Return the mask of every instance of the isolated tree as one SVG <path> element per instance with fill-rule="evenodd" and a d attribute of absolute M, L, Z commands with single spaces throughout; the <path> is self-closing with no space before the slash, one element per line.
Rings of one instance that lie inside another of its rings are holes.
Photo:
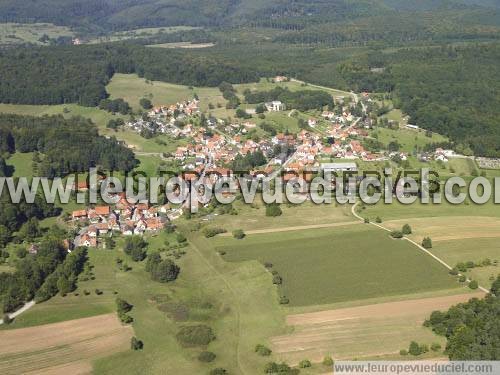
<path fill-rule="evenodd" d="M 472 280 L 469 284 L 469 288 L 473 290 L 478 289 L 479 286 L 477 281 L 476 280 Z"/>
<path fill-rule="evenodd" d="M 409 348 L 408 353 L 414 356 L 418 356 L 418 355 L 422 354 L 421 349 L 418 343 L 414 341 L 413 340 L 410 344 Z"/>
<path fill-rule="evenodd" d="M 334 362 L 332 358 L 333 357 L 327 356 L 323 358 L 322 364 L 325 366 L 333 366 Z"/>
<path fill-rule="evenodd" d="M 245 234 L 243 230 L 239 229 L 235 230 L 234 229 L 233 234 L 232 232 L 234 238 L 239 239 L 243 239 L 245 236 Z"/>
<path fill-rule="evenodd" d="M 401 230 L 404 235 L 408 235 L 412 233 L 412 230 L 409 224 L 405 224 L 404 226 L 403 224 L 402 230 Z"/>
<path fill-rule="evenodd" d="M 131 338 L 131 349 L 134 350 L 142 350 L 143 348 L 143 343 L 142 341 L 138 339 L 135 336 Z"/>
<path fill-rule="evenodd" d="M 432 241 L 430 237 L 425 237 L 422 241 L 422 247 L 424 247 L 426 249 L 431 249 L 432 247 Z"/>
<path fill-rule="evenodd" d="M 282 215 L 282 211 L 279 205 L 275 203 L 274 203 L 266 206 L 266 216 L 271 217 L 275 217 L 280 216 Z"/>
<path fill-rule="evenodd" d="M 151 100 L 150 100 L 146 98 L 141 98 L 139 103 L 141 106 L 143 108 L 147 110 L 152 108 L 153 106 Z"/>

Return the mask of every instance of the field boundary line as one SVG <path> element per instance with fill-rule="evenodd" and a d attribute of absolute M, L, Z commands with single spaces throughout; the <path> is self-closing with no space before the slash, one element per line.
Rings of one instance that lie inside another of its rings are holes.
<path fill-rule="evenodd" d="M 406 236 L 403 236 L 403 239 L 409 242 L 431 257 L 437 261 L 449 270 L 451 270 L 454 268 L 441 259 L 419 244 Z M 364 223 L 364 218 L 357 214 L 355 210 L 359 203 L 359 201 L 353 205 L 351 209 L 351 213 L 358 219 Z M 392 232 L 392 230 L 385 227 L 377 223 L 369 222 L 369 224 L 373 225 L 388 232 Z M 482 291 L 488 294 L 489 290 L 478 284 L 478 288 Z M 470 283 L 472 280 L 465 275 L 458 273 L 457 276 L 466 276 L 466 283 Z"/>
<path fill-rule="evenodd" d="M 320 229 L 325 228 L 338 227 L 352 225 L 357 225 L 361 224 L 357 221 L 351 221 L 349 222 L 332 223 L 320 224 L 316 224 L 300 226 L 293 226 L 277 228 L 267 229 L 260 229 L 245 231 L 245 235 L 258 234 L 262 234 L 283 232 L 304 230 L 309 229 Z M 228 237 L 233 235 L 230 233 L 224 233 L 219 236 L 222 237 Z"/>

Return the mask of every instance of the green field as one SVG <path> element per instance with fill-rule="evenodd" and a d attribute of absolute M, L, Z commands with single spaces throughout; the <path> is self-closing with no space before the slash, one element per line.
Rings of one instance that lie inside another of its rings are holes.
<path fill-rule="evenodd" d="M 120 74 L 115 74 L 107 87 L 108 92 L 112 98 L 122 98 L 130 104 L 134 110 L 140 109 L 139 102 L 141 98 L 149 98 L 155 106 L 175 104 L 177 102 L 185 100 L 192 100 L 196 92 L 201 102 L 201 110 L 208 110 L 208 104 L 211 103 L 215 105 L 220 104 L 225 106 L 226 101 L 223 98 L 218 88 L 195 88 L 163 82 L 155 81 L 150 81 L 140 78 L 136 75 Z"/>
<path fill-rule="evenodd" d="M 44 45 L 38 40 L 44 35 L 54 39 L 61 36 L 70 37 L 74 36 L 74 34 L 69 27 L 63 26 L 57 26 L 52 24 L 46 23 L 21 24 L 19 23 L 0 23 L 0 44 L 5 44 L 9 45 L 26 43 L 30 43 L 40 45 Z"/>
<path fill-rule="evenodd" d="M 97 37 L 91 39 L 87 42 L 92 44 L 99 43 L 103 43 L 121 41 L 133 39 L 143 38 L 155 36 L 163 34 L 168 34 L 183 31 L 193 30 L 199 28 L 187 26 L 173 26 L 171 27 L 163 27 L 143 28 L 131 30 L 114 32 L 105 36 Z"/>
<path fill-rule="evenodd" d="M 500 261 L 500 249 L 498 245 L 498 238 L 479 238 L 467 239 L 440 241 L 434 245 L 432 251 L 434 254 L 453 266 L 460 262 L 472 261 L 478 263 L 487 258 L 494 262 L 496 261 L 496 265 L 480 267 L 476 267 L 467 271 L 466 275 L 470 278 L 478 281 L 479 284 L 487 288 L 491 286 L 492 281 L 500 274 L 500 269 L 497 262 Z"/>
<path fill-rule="evenodd" d="M 396 130 L 378 127 L 372 132 L 372 136 L 376 137 L 380 142 L 387 146 L 391 142 L 396 141 L 401 145 L 400 150 L 405 152 L 410 153 L 417 147 L 420 149 L 427 144 L 440 142 L 444 142 L 448 139 L 443 136 L 433 133 L 431 138 L 426 136 L 423 130 L 418 131 L 407 129 L 400 129 Z"/>
<path fill-rule="evenodd" d="M 7 161 L 7 165 L 13 167 L 13 177 L 26 177 L 28 178 L 33 176 L 32 163 L 33 153 L 14 153 Z"/>
<path fill-rule="evenodd" d="M 321 229 L 283 233 L 252 235 L 242 240 L 223 238 L 216 239 L 215 248 L 226 253 L 223 258 L 231 262 L 257 260 L 262 263 L 270 262 L 283 278 L 282 293 L 288 297 L 292 306 L 316 305 L 355 300 L 460 287 L 442 266 L 407 242 L 392 240 L 384 231 L 366 226 L 342 228 Z"/>

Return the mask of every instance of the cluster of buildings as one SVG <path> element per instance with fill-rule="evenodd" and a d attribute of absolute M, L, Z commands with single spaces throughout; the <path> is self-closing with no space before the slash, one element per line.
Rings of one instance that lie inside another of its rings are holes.
<path fill-rule="evenodd" d="M 119 233 L 123 235 L 142 235 L 147 232 L 156 232 L 162 229 L 168 221 L 167 214 L 170 206 L 152 207 L 148 203 L 140 202 L 132 204 L 126 199 L 123 193 L 118 202 L 114 207 L 108 206 L 99 206 L 82 210 L 72 211 L 71 220 L 74 224 L 80 224 L 84 225 L 77 236 L 74 240 L 74 246 L 96 247 L 100 238 L 107 236 L 112 236 L 113 233 Z"/>
<path fill-rule="evenodd" d="M 179 122 L 183 121 L 191 117 L 200 113 L 199 104 L 199 100 L 193 99 L 193 100 L 181 102 L 167 106 L 156 107 L 149 111 L 146 116 L 137 120 L 129 122 L 126 125 L 128 128 L 136 132 L 140 133 L 144 131 L 148 131 L 154 134 L 167 134 L 176 137 L 186 137 L 192 134 L 195 130 L 192 124 L 188 124 L 182 128 L 178 126 Z"/>

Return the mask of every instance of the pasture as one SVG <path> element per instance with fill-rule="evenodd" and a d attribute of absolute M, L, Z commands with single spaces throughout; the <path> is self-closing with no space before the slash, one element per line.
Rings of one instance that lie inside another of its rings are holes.
<path fill-rule="evenodd" d="M 218 88 L 196 87 L 197 88 L 157 81 L 148 81 L 133 74 L 115 74 L 106 88 L 112 98 L 122 98 L 130 104 L 134 110 L 140 109 L 139 102 L 141 98 L 149 98 L 155 106 L 168 105 L 185 100 L 192 100 L 196 93 L 200 99 L 202 111 L 206 111 L 209 104 L 225 106 L 226 101 L 223 98 Z"/>
<path fill-rule="evenodd" d="M 26 43 L 41 45 L 45 44 L 40 41 L 41 36 L 47 35 L 50 38 L 55 39 L 59 37 L 72 37 L 74 34 L 69 27 L 63 26 L 57 26 L 53 24 L 45 23 L 22 24 L 20 23 L 0 23 L 0 44 L 6 45 L 10 45 Z"/>
<path fill-rule="evenodd" d="M 426 144 L 442 142 L 448 140 L 443 136 L 433 133 L 431 138 L 426 136 L 425 131 L 421 130 L 399 129 L 395 130 L 391 129 L 378 127 L 372 132 L 372 136 L 376 137 L 378 140 L 386 146 L 390 143 L 397 141 L 400 145 L 400 151 L 411 153 L 416 147 L 420 149 L 424 147 Z"/>
<path fill-rule="evenodd" d="M 133 335 L 133 327 L 121 325 L 115 313 L 93 317 L 34 327 L 4 331 L 0 331 L 0 372 L 4 374 L 35 373 L 70 373 L 77 374 L 90 373 L 92 369 L 92 362 L 98 358 L 108 356 L 115 353 L 130 350 L 130 340 Z"/>
<path fill-rule="evenodd" d="M 458 283 L 449 275 L 444 267 L 407 242 L 390 239 L 387 233 L 365 225 L 313 230 L 250 235 L 241 240 L 220 237 L 214 240 L 216 249 L 220 252 L 225 252 L 224 259 L 230 262 L 236 262 L 256 260 L 263 264 L 267 262 L 272 263 L 272 269 L 277 271 L 284 280 L 280 288 L 280 293 L 288 297 L 292 306 L 318 305 L 380 297 L 391 296 L 446 289 L 459 288 Z"/>

